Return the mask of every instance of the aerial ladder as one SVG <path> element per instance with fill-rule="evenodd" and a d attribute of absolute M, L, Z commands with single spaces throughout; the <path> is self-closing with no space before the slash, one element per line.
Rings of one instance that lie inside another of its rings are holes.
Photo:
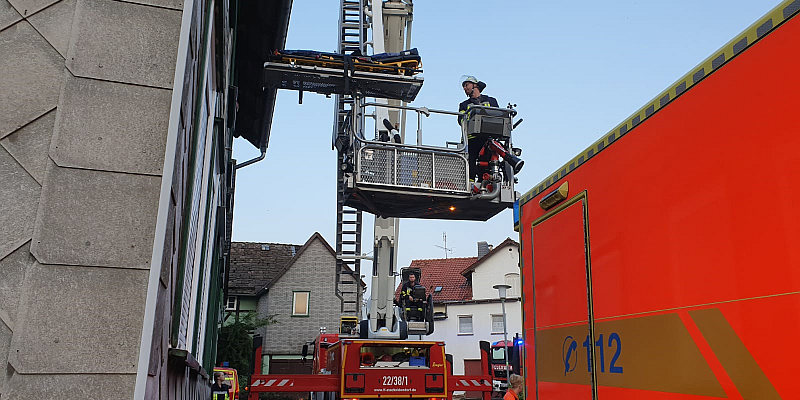
<path fill-rule="evenodd" d="M 456 112 L 409 106 L 419 92 L 424 81 L 418 74 L 416 50 L 409 47 L 414 3 L 410 0 L 341 0 L 338 54 L 279 50 L 264 64 L 266 82 L 275 87 L 303 92 L 307 91 L 336 96 L 332 145 L 337 151 L 337 227 L 336 231 L 337 273 L 336 293 L 341 300 L 343 313 L 355 313 L 358 309 L 361 254 L 362 212 L 375 214 L 373 241 L 371 295 L 366 319 L 360 321 L 356 335 L 325 336 L 325 345 L 316 344 L 314 357 L 317 376 L 287 378 L 280 388 L 270 386 L 284 376 L 254 375 L 250 393 L 269 391 L 315 391 L 338 398 L 393 397 L 371 384 L 391 375 L 393 380 L 382 386 L 400 385 L 407 389 L 391 392 L 397 397 L 404 390 L 418 391 L 417 397 L 441 398 L 456 390 L 478 390 L 491 393 L 491 381 L 488 370 L 488 343 L 480 344 L 486 368 L 485 375 L 450 381 L 443 342 L 417 341 L 396 342 L 412 335 L 429 335 L 434 329 L 432 297 L 420 285 L 415 288 L 414 297 L 423 303 L 426 311 L 412 320 L 403 313 L 394 299 L 400 217 L 484 221 L 512 206 L 519 196 L 514 190 L 515 174 L 522 165 L 509 139 L 515 110 L 508 108 L 474 107 L 461 125 L 461 139 L 440 147 L 422 143 L 422 118 L 437 114 L 458 117 Z M 482 161 L 490 185 L 477 193 L 470 185 L 467 137 L 469 133 L 485 134 L 492 138 L 484 149 L 491 156 Z M 406 144 L 406 114 L 410 111 L 417 115 L 417 136 L 414 144 Z M 414 347 L 416 354 L 394 354 L 388 365 L 369 359 L 376 353 Z M 374 137 L 367 138 L 367 118 L 374 119 Z M 372 370 L 373 365 L 391 369 Z"/>
<path fill-rule="evenodd" d="M 339 298 L 343 315 L 347 315 L 358 318 L 360 309 L 361 293 L 360 287 L 362 251 L 362 210 L 346 205 L 345 180 L 345 171 L 338 167 L 345 162 L 343 153 L 337 151 L 337 218 L 335 235 L 336 269 L 335 294 Z M 367 54 L 366 40 L 368 25 L 363 8 L 364 0 L 340 0 L 340 11 L 338 29 L 339 34 L 337 50 L 339 54 L 360 53 Z M 335 104 L 332 141 L 334 149 L 338 140 L 346 140 L 347 136 L 345 129 L 349 115 L 353 113 L 354 100 L 352 93 L 335 94 Z"/>

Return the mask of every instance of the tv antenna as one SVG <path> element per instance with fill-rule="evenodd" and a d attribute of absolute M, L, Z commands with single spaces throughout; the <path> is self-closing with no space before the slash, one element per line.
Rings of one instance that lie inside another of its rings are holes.
<path fill-rule="evenodd" d="M 435 245 L 433 246 L 443 249 L 445 253 L 445 259 L 449 258 L 448 257 L 448 253 L 450 253 L 454 250 L 452 248 L 448 248 L 447 245 L 447 239 L 446 232 L 443 232 L 443 246 Z"/>

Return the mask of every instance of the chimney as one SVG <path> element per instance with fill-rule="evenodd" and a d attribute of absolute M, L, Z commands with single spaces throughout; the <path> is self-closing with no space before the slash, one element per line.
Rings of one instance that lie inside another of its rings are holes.
<path fill-rule="evenodd" d="M 485 241 L 479 241 L 478 243 L 477 241 L 478 252 L 477 256 L 479 260 L 491 251 L 491 246 Z"/>

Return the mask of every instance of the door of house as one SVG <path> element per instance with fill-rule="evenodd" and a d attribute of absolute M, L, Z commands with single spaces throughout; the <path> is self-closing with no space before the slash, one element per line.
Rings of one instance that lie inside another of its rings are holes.
<path fill-rule="evenodd" d="M 477 376 L 482 374 L 481 360 L 477 359 L 464 359 L 464 375 L 470 375 Z M 465 399 L 481 399 L 484 392 L 478 391 L 467 391 L 465 395 Z"/>

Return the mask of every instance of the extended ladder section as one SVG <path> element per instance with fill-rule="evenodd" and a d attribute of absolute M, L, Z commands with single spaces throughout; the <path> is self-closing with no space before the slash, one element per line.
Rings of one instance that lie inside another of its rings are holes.
<path fill-rule="evenodd" d="M 361 271 L 362 215 L 362 211 L 345 204 L 344 170 L 337 168 L 337 199 L 336 254 L 336 273 L 335 292 L 340 301 L 342 313 L 359 318 L 361 293 L 360 287 Z M 364 0 L 340 0 L 338 51 L 341 54 L 356 52 L 366 54 L 365 40 L 368 26 L 362 12 Z M 333 130 L 333 142 L 340 140 L 347 140 L 346 122 L 352 113 L 353 99 L 349 93 L 335 95 L 335 124 Z M 342 153 L 337 153 L 337 167 L 345 161 Z"/>

